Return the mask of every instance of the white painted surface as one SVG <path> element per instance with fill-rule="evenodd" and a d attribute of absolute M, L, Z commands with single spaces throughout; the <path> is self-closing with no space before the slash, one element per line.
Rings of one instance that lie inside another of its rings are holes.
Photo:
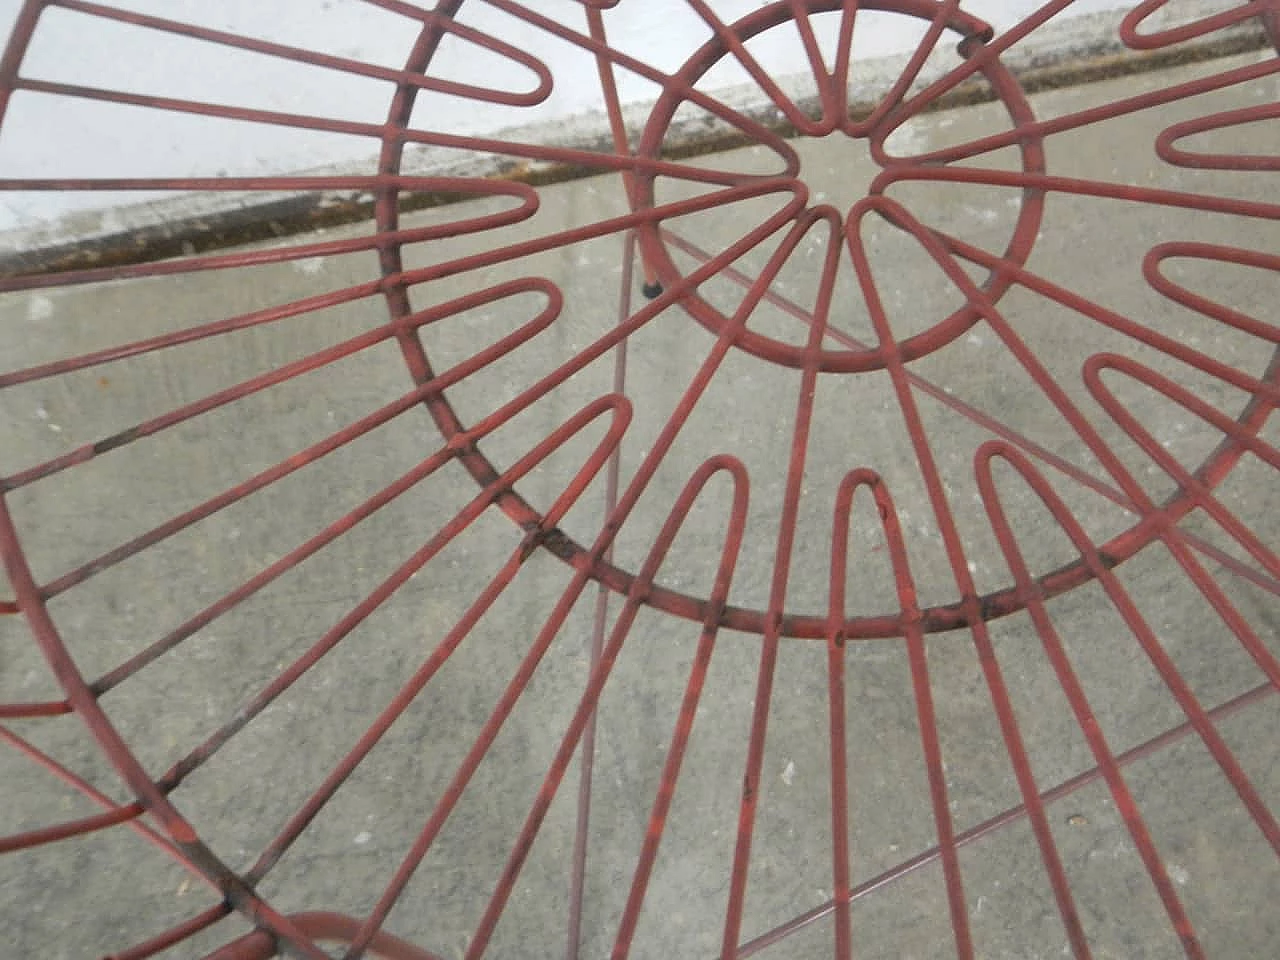
<path fill-rule="evenodd" d="M 181 177 L 283 173 L 336 165 L 367 170 L 379 144 L 369 138 L 191 116 L 165 111 L 25 92 L 15 96 L 0 132 L 0 177 Z M 390 83 L 293 63 L 53 8 L 45 11 L 22 68 L 25 76 L 66 83 L 372 123 L 385 118 Z M 401 67 L 417 30 L 415 21 L 356 0 L 115 0 L 115 6 L 390 67 Z M 461 20 L 531 53 L 551 67 L 557 83 L 545 102 L 525 108 L 498 107 L 438 93 L 420 97 L 414 125 L 457 133 L 487 134 L 506 128 L 543 124 L 551 131 L 565 120 L 602 107 L 595 61 L 588 53 L 476 0 L 463 4 Z M 624 0 L 605 17 L 611 43 L 662 70 L 673 70 L 711 34 L 682 1 Z M 44 225 L 78 211 L 135 203 L 155 194 L 0 193 L 0 231 Z M 443 45 L 429 73 L 504 89 L 527 90 L 536 82 L 529 69 L 452 38 Z M 861 20 L 854 54 L 862 59 L 913 49 L 924 23 L 880 13 Z M 797 32 L 780 28 L 761 37 L 750 49 L 775 76 L 807 69 Z M 974 0 L 964 6 L 1003 30 L 1039 6 L 1036 0 Z M 528 5 L 579 31 L 586 32 L 585 8 L 571 0 L 531 0 Z M 658 90 L 653 83 L 624 70 L 617 75 L 624 102 L 649 102 Z M 757 0 L 721 0 L 714 8 L 728 22 L 763 4 Z M 1059 16 L 1063 19 L 1121 5 L 1124 0 L 1080 0 Z M 749 79 L 737 64 L 725 64 L 706 82 L 729 86 Z M 7 33 L 21 0 L 0 0 L 0 28 Z"/>

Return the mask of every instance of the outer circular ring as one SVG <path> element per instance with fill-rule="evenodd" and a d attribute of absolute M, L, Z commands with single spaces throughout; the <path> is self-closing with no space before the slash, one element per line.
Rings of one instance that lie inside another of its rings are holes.
<path fill-rule="evenodd" d="M 630 592 L 637 575 L 602 558 L 591 559 L 589 550 L 559 529 L 546 529 L 542 513 L 512 487 L 495 500 L 501 509 L 519 528 L 540 537 L 540 546 L 619 594 Z M 1015 584 L 971 600 L 961 598 L 921 610 L 919 625 L 927 634 L 964 628 L 976 619 L 988 621 L 1015 613 L 1026 605 Z M 1197 506 L 1194 497 L 1182 490 L 1162 506 L 1160 517 L 1141 520 L 1098 547 L 1111 566 L 1122 564 L 1158 538 L 1165 525 L 1177 522 Z M 1004 260 L 1010 265 L 987 278 L 984 289 L 993 301 L 1011 287 L 1018 264 L 1029 254 L 1040 225 L 1045 191 L 1029 188 Z M 969 328 L 978 319 L 975 309 L 965 306 L 939 324 L 899 344 L 904 361 L 923 356 Z M 398 174 L 405 141 L 394 133 L 409 126 L 416 91 L 401 88 L 391 106 L 379 173 Z M 705 622 L 711 601 L 654 583 L 646 588 L 646 605 L 695 622 Z M 1013 75 L 993 62 L 980 68 L 1019 126 L 1035 121 L 1031 109 Z M 897 638 L 904 635 L 903 614 L 896 612 L 850 617 L 841 632 L 848 640 Z M 1081 559 L 1037 577 L 1038 588 L 1046 598 L 1061 595 L 1094 579 L 1086 562 Z M 1239 443 L 1227 437 L 1195 472 L 1209 489 L 1224 479 L 1245 451 Z M 825 612 L 784 612 L 776 628 L 783 637 L 824 639 L 830 626 Z M 772 626 L 763 609 L 729 605 L 718 611 L 719 622 L 728 629 L 762 635 Z M 745 37 L 767 30 L 791 16 L 791 5 L 780 1 L 739 20 L 733 28 Z M 429 357 L 414 333 L 409 329 L 399 341 L 413 381 L 424 384 L 434 375 Z M 652 142 L 667 126 L 680 98 L 668 94 L 656 109 L 646 130 L 639 147 L 640 155 L 657 156 L 660 141 Z M 466 430 L 447 397 L 447 390 L 422 401 L 446 439 Z M 832 352 L 820 367 L 823 372 L 852 372 L 880 367 L 879 353 Z M 930 0 L 866 0 L 863 9 L 897 12 L 930 20 L 941 6 Z M 481 487 L 491 485 L 501 473 L 474 445 L 459 454 L 458 460 Z M 962 36 L 962 54 L 990 35 L 986 22 L 956 10 L 948 26 Z M 380 234 L 398 229 L 398 190 L 393 185 L 378 192 L 375 220 Z M 641 251 L 660 272 L 675 270 L 655 228 L 636 230 Z M 405 69 L 425 71 L 443 33 L 428 25 L 410 55 Z M 678 77 L 690 83 L 724 54 L 720 42 L 712 41 L 696 52 Z M 1254 397 L 1236 419 L 1253 435 L 1264 425 L 1272 406 L 1265 398 Z M 1029 136 L 1020 140 L 1024 167 L 1031 172 L 1044 172 L 1045 162 L 1041 139 Z M 403 322 L 411 312 L 406 291 L 391 284 L 385 296 L 393 322 Z M 399 276 L 403 266 L 399 246 L 390 243 L 379 251 L 383 277 Z M 836 9 L 841 0 L 808 0 L 812 13 Z M 653 202 L 652 187 L 637 180 L 637 205 Z M 1278 351 L 1263 379 L 1273 381 L 1280 376 L 1280 355 Z M 466 0 L 450 0 L 439 13 L 453 17 Z M 738 346 L 777 348 L 777 342 L 763 338 L 763 345 L 741 340 Z M 703 301 L 692 295 L 681 303 L 694 313 Z M 720 323 L 723 317 L 706 305 L 705 322 Z M 890 130 L 895 118 L 892 109 L 884 117 L 882 127 Z M 784 350 L 775 360 L 793 366 Z M 880 127 L 867 132 L 874 138 Z"/>

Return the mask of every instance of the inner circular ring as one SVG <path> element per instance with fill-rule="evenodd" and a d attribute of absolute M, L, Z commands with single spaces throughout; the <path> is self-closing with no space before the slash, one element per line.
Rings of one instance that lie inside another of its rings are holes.
<path fill-rule="evenodd" d="M 675 113 L 686 99 L 684 94 L 719 61 L 732 53 L 725 38 L 718 35 L 698 49 L 683 65 L 655 105 L 639 142 L 638 155 L 657 160 Z M 1026 264 L 1040 229 L 1044 206 L 1044 191 L 1024 189 L 1014 229 L 1002 257 L 1008 266 L 992 271 L 980 286 L 992 303 L 997 302 L 1014 282 L 1014 271 Z M 894 344 L 894 352 L 906 363 L 936 351 L 965 333 L 981 318 L 979 308 L 967 303 L 937 323 Z M 1017 78 L 994 57 L 977 68 L 996 92 L 1016 127 L 1025 127 L 1036 120 Z M 657 221 L 640 226 L 637 237 L 646 263 L 664 287 L 671 287 L 682 278 Z M 799 369 L 806 363 L 804 348 L 743 328 L 735 336 L 735 346 L 770 362 Z M 819 371 L 848 373 L 883 369 L 889 351 L 883 346 L 854 349 L 823 349 L 819 355 Z M 729 29 L 742 42 L 795 18 L 794 2 L 776 2 L 734 23 Z M 927 0 L 864 0 L 859 9 L 896 13 L 933 23 L 945 12 L 942 4 Z M 693 290 L 681 298 L 681 305 L 705 328 L 717 335 L 730 325 L 730 319 Z M 956 8 L 947 15 L 944 27 L 960 36 L 962 50 L 969 51 L 973 39 L 986 39 L 991 28 L 983 21 Z M 1045 173 L 1044 149 L 1040 136 L 1022 137 L 1019 147 L 1023 172 Z M 635 204 L 640 209 L 656 206 L 654 176 L 641 176 L 636 179 Z M 842 0 L 807 0 L 803 6 L 807 15 L 842 10 Z M 872 138 L 885 135 L 895 127 L 896 103 L 868 133 Z"/>

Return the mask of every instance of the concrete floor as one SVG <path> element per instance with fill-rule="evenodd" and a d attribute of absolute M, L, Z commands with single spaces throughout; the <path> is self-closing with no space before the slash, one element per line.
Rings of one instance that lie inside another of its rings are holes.
<path fill-rule="evenodd" d="M 519 547 L 522 533 L 492 506 L 174 792 L 172 800 L 231 869 L 244 871 Z M 6 495 L 37 582 L 49 582 L 402 396 L 410 386 L 397 347 L 385 342 Z M 279 911 L 369 912 L 573 576 L 565 562 L 536 551 L 403 716 L 258 888 Z M 347 614 L 476 495 L 476 484 L 452 462 L 102 697 L 104 708 L 146 769 L 158 777 Z M 438 450 L 441 439 L 425 412 L 415 407 L 360 440 L 58 595 L 49 611 L 85 677 L 96 678 L 192 617 Z M 462 956 L 586 682 L 596 591 L 583 591 L 386 927 L 443 957 Z M 385 323 L 385 307 L 374 297 L 0 392 L 0 474 L 10 475 Z M 712 957 L 719 949 L 761 643 L 753 633 L 721 630 L 631 957 Z M 1192 735 L 1127 766 L 1124 774 L 1207 956 L 1270 957 L 1280 949 L 1280 863 L 1202 741 Z M 599 708 L 581 956 L 609 955 L 699 638 L 698 623 L 645 608 L 629 633 Z M 83 958 L 119 951 L 218 902 L 201 881 L 125 828 L 0 857 L 0 925 L 10 957 Z M 8 297 L 0 299 L 0 356 L 7 371 L 343 288 L 378 275 L 370 253 Z M 922 606 L 953 604 L 959 592 L 888 374 L 822 374 L 817 386 L 785 613 L 825 615 L 835 488 L 852 467 L 875 468 L 893 493 Z M 801 373 L 731 349 L 618 536 L 614 565 L 635 572 L 689 475 L 713 453 L 740 457 L 751 481 L 745 533 L 729 603 L 761 611 L 768 605 Z M 779 647 L 741 942 L 762 934 L 832 897 L 827 650 L 821 641 L 786 638 Z M 1053 195 L 1028 265 L 1037 273 L 1253 377 L 1267 371 L 1273 345 L 1171 303 L 1141 282 L 1141 256 L 1159 241 L 1188 239 L 1280 250 L 1276 222 Z M 1115 484 L 986 322 L 910 367 L 928 383 L 914 392 L 979 592 L 1013 582 L 979 497 L 972 457 L 994 434 L 955 405 L 975 407 L 1085 474 Z M 872 879 L 937 843 L 904 642 L 851 641 L 845 654 L 853 883 Z M 612 235 L 414 288 L 416 310 L 521 277 L 546 277 L 564 291 L 564 307 L 546 331 L 448 392 L 461 422 L 476 424 L 615 324 L 624 245 Z M 1105 783 L 1097 780 L 1048 805 L 1049 821 L 1095 958 L 1179 957 L 1179 942 Z M 1133 475 L 1158 502 L 1176 485 L 1099 406 L 1080 376 L 1086 358 L 1108 350 L 1138 359 L 1234 417 L 1247 399 L 1237 388 L 1020 287 L 1000 300 L 1002 313 Z M 1102 586 L 1090 582 L 1046 605 L 1111 749 L 1120 754 L 1187 719 Z M 927 657 L 954 827 L 963 832 L 1021 801 L 969 631 L 930 634 Z M 1153 138 L 1173 121 L 1280 97 L 1276 76 L 1049 139 L 1050 173 L 1274 202 L 1270 176 L 1168 168 L 1152 153 Z M 1120 565 L 1115 573 L 1201 705 L 1213 709 L 1265 682 L 1264 674 L 1167 548 L 1155 544 Z M 959 856 L 976 955 L 1010 960 L 1071 954 L 1030 826 L 1022 818 L 965 846 Z M 1026 612 L 989 627 L 1038 785 L 1042 792 L 1096 765 Z M 574 759 L 489 946 L 493 957 L 548 957 L 563 952 L 580 762 Z M 715 340 L 675 306 L 628 338 L 625 393 L 633 406 L 619 461 L 628 484 Z M 852 938 L 858 957 L 935 958 L 955 951 L 942 870 L 936 859 L 855 901 Z M 926 329 L 959 306 L 963 298 L 908 238 L 873 221 L 866 232 L 872 267 L 897 338 Z M 989 250 L 1003 248 L 1022 199 L 1000 188 L 906 184 L 891 193 L 927 222 Z M 479 442 L 500 471 L 613 385 L 614 353 L 608 353 Z M 1257 562 L 1205 511 L 1192 511 L 1180 526 L 1258 573 L 1257 583 L 1194 549 L 1237 615 L 1280 656 L 1280 606 Z M 731 502 L 730 483 L 718 476 L 691 512 L 658 581 L 696 598 L 709 596 Z M 97 809 L 11 750 L 0 751 L 0 835 L 89 814 Z M 445 370 L 537 316 L 546 299 L 528 292 L 446 318 L 421 332 L 436 369 Z M 1273 816 L 1280 813 L 1280 701 L 1265 696 L 1215 724 Z M 1222 439 L 1216 428 L 1139 385 L 1115 376 L 1107 384 L 1180 464 L 1196 467 Z M 624 213 L 620 184 L 602 177 L 542 189 L 539 213 L 501 235 L 505 243 Z M 861 144 L 834 137 L 794 142 L 812 199 L 847 210 L 874 171 Z M 847 606 L 850 617 L 897 613 L 888 556 L 874 511 L 857 501 Z M 1187 261 L 1173 275 L 1196 292 L 1274 324 L 1278 278 L 1262 271 Z M 1028 487 L 998 468 L 996 486 L 1031 570 L 1046 573 L 1075 554 Z M 129 795 L 75 717 L 13 723 L 11 728 L 122 803 Z M 1263 460 L 1247 456 L 1220 487 L 1218 500 L 1265 545 L 1280 543 L 1280 486 Z M 1033 96 L 1037 116 L 1056 116 L 1262 58 L 1256 54 Z M 0 617 L 0 703 L 61 696 L 19 617 Z M 892 147 L 919 152 L 1002 128 L 1001 107 L 986 104 L 913 121 Z M 528 503 L 545 510 L 606 434 L 600 417 L 516 485 Z M 1134 525 L 1131 513 L 1038 458 L 1037 463 L 1096 544 Z M 778 207 L 763 199 L 673 221 L 670 230 L 712 252 L 725 248 Z M 828 238 L 818 229 L 804 239 L 773 288 L 807 307 Z M 847 260 L 838 278 L 832 323 L 863 342 L 875 337 Z M 601 473 L 560 524 L 581 545 L 595 540 L 606 494 Z M 765 957 L 814 957 L 832 952 L 829 916 L 766 949 Z M 251 928 L 234 916 L 161 956 L 200 957 Z M 785 343 L 804 344 L 805 324 L 762 304 L 748 327 Z M 410 267 L 491 247 L 491 234 L 408 249 Z M 1274 151 L 1274 131 L 1241 129 L 1218 135 L 1227 149 Z M 744 288 L 721 276 L 700 291 L 719 310 L 733 312 Z M 415 214 L 412 224 L 458 220 L 497 201 Z M 770 161 L 754 147 L 698 162 L 749 167 Z M 737 264 L 753 274 L 776 246 L 776 237 Z"/>

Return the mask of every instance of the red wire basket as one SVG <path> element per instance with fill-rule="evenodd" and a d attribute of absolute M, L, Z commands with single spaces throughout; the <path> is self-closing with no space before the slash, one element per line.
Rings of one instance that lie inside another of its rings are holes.
<path fill-rule="evenodd" d="M 1263 957 L 1280 950 L 1280 710 L 1280 491 L 1277 150 L 1280 8 L 1272 0 L 1085 10 L 1066 0 L 1009 12 L 945 0 L 779 0 L 769 3 L 464 0 L 321 3 L 304 19 L 222 5 L 25 0 L 0 63 L 0 174 L 10 230 L 1 236 L 0 657 L 0 913 L 15 957 L 515 957 Z"/>

